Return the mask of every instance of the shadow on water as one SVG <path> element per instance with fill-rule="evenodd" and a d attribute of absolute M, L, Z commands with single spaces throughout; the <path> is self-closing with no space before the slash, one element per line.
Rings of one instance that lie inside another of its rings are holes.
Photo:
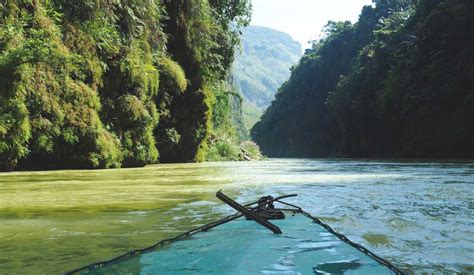
<path fill-rule="evenodd" d="M 341 275 L 350 270 L 355 270 L 362 266 L 361 265 L 357 260 L 353 260 L 355 261 L 343 262 L 327 263 L 316 266 L 313 268 L 314 274 L 322 275 L 324 274 L 328 274 Z"/>

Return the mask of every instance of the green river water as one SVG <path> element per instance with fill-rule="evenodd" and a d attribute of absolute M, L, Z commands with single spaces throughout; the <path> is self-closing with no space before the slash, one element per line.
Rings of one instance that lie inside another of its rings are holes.
<path fill-rule="evenodd" d="M 297 198 L 290 200 L 345 234 L 351 239 L 364 245 L 409 273 L 474 273 L 474 163 L 458 161 L 410 161 L 275 159 L 261 162 L 231 162 L 188 164 L 156 165 L 137 169 L 0 173 L 0 274 L 58 274 L 95 261 L 107 259 L 132 249 L 143 247 L 219 218 L 233 212 L 214 197 L 219 188 L 242 203 L 252 201 L 263 195 L 300 194 Z"/>

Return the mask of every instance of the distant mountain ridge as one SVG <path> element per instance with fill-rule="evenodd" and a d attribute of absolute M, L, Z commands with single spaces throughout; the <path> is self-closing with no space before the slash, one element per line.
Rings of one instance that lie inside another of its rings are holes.
<path fill-rule="evenodd" d="M 235 86 L 240 90 L 245 100 L 244 105 L 244 109 L 253 111 L 248 113 L 244 111 L 244 119 L 250 127 L 257 121 L 260 115 L 259 111 L 266 109 L 272 101 L 280 85 L 290 77 L 290 68 L 297 63 L 302 55 L 302 48 L 299 42 L 295 41 L 289 34 L 269 28 L 257 26 L 250 26 L 243 30 L 243 34 L 241 40 L 242 50 L 236 52 L 236 58 L 232 70 L 232 74 Z"/>

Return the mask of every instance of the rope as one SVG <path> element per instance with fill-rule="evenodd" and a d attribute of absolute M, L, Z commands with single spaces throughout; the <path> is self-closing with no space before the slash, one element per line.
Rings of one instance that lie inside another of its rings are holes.
<path fill-rule="evenodd" d="M 155 244 L 145 248 L 133 250 L 125 253 L 109 260 L 93 263 L 67 272 L 64 274 L 73 274 L 88 270 L 89 271 L 103 267 L 109 265 L 118 261 L 121 261 L 140 254 L 151 251 L 163 246 L 188 237 L 196 233 L 209 230 L 210 229 L 223 224 L 239 218 L 245 216 L 239 212 L 232 215 L 226 217 L 218 221 L 212 222 L 195 229 L 190 230 L 174 238 L 164 240 L 160 241 Z M 264 203 L 258 204 L 260 201 L 257 201 L 244 205 L 245 207 L 249 207 L 257 203 L 258 205 L 254 207 L 250 208 L 250 210 L 254 210 L 263 206 L 267 205 L 268 203 L 286 198 L 297 196 L 296 194 L 291 194 L 278 197 Z"/>
<path fill-rule="evenodd" d="M 352 246 L 381 264 L 385 266 L 398 275 L 402 275 L 406 273 L 404 273 L 390 262 L 377 255 L 368 249 L 361 245 L 352 241 L 344 235 L 335 231 L 334 229 L 327 224 L 323 222 L 319 219 L 310 215 L 310 214 L 301 209 L 294 212 L 299 212 L 311 219 L 316 223 L 325 228 L 329 232 L 339 238 L 339 239 Z"/>
<path fill-rule="evenodd" d="M 359 244 L 352 241 L 344 235 L 336 231 L 330 226 L 319 219 L 311 215 L 307 212 L 302 209 L 302 208 L 295 205 L 278 200 L 275 200 L 280 203 L 294 208 L 293 210 L 287 209 L 278 209 L 284 211 L 291 211 L 295 213 L 300 213 L 311 219 L 316 223 L 323 227 L 329 232 L 337 237 L 341 240 L 362 252 L 370 257 L 379 263 L 385 266 L 398 275 L 404 275 L 405 273 L 399 269 L 387 260 L 379 256 L 363 246 Z"/>
<path fill-rule="evenodd" d="M 65 274 L 70 275 L 85 271 L 90 271 L 139 255 L 154 250 L 163 246 L 189 237 L 199 232 L 206 231 L 219 225 L 226 223 L 244 216 L 242 213 L 236 213 L 222 219 L 188 231 L 176 237 L 159 241 L 153 245 L 140 249 L 132 250 L 109 260 L 93 263 L 73 270 L 65 273 Z M 289 195 L 276 198 L 272 200 L 294 208 L 295 209 L 280 209 L 278 210 L 289 211 L 296 213 L 301 213 L 323 227 L 329 232 L 337 237 L 341 240 L 357 249 L 379 263 L 385 266 L 398 275 L 403 275 L 406 273 L 403 272 L 387 260 L 382 258 L 361 245 L 353 242 L 344 235 L 335 231 L 334 229 L 319 219 L 310 215 L 299 207 L 291 204 L 280 201 L 280 199 L 293 196 L 295 195 Z M 254 210 L 267 204 L 269 202 L 265 202 L 250 209 Z M 257 202 L 250 203 L 245 205 L 247 207 L 259 203 Z"/>

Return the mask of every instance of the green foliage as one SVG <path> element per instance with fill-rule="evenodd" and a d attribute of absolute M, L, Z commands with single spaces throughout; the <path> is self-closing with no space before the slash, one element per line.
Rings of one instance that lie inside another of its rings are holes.
<path fill-rule="evenodd" d="M 233 101 L 233 97 L 235 97 L 240 101 L 242 100 L 240 96 L 236 93 L 225 83 L 221 83 L 212 89 L 214 91 L 211 102 L 212 106 L 212 120 L 211 120 L 214 130 L 219 131 L 230 136 L 236 136 L 236 131 L 235 126 L 232 122 Z"/>
<path fill-rule="evenodd" d="M 265 152 L 273 156 L 320 156 L 377 157 L 472 158 L 474 151 L 472 140 L 474 135 L 472 99 L 473 84 L 472 55 L 473 34 L 472 13 L 474 6 L 473 1 L 459 0 L 428 1 L 376 1 L 376 8 L 365 7 L 358 23 L 352 27 L 345 28 L 341 23 L 331 24 L 327 38 L 314 46 L 302 59 L 299 66 L 294 70 L 291 79 L 282 87 L 277 99 L 254 129 L 253 134 Z M 358 45 L 350 51 L 346 45 Z"/>
<path fill-rule="evenodd" d="M 199 161 L 204 160 L 208 148 L 207 141 L 210 137 L 213 127 L 212 123 L 214 94 L 222 81 L 225 81 L 234 56 L 234 49 L 238 42 L 238 28 L 247 24 L 250 5 L 245 0 L 238 4 L 234 1 L 222 1 L 178 0 L 164 3 L 170 20 L 165 21 L 165 31 L 170 34 L 167 46 L 169 52 L 175 61 L 181 65 L 188 81 L 186 91 L 172 96 L 166 96 L 159 100 L 174 107 L 160 123 L 164 128 L 159 127 L 162 136 L 170 140 L 166 133 L 166 129 L 174 129 L 180 136 L 178 144 L 174 144 L 170 147 L 171 143 L 158 141 L 158 146 L 162 154 L 161 160 L 166 162 Z"/>
<path fill-rule="evenodd" d="M 56 0 L 23 1 L 0 2 L 0 169 L 103 168 L 126 166 L 140 166 L 157 162 L 159 155 L 157 147 L 164 151 L 163 160 L 182 161 L 198 160 L 203 143 L 211 129 L 213 87 L 225 80 L 232 61 L 234 48 L 238 42 L 238 29 L 231 25 L 243 26 L 247 24 L 250 5 L 244 1 L 170 1 L 174 3 L 149 0 L 112 1 L 85 0 L 77 1 Z M 229 116 L 222 112 L 218 115 Z"/>
<path fill-rule="evenodd" d="M 172 93 L 175 92 L 180 92 L 178 93 L 184 92 L 187 88 L 188 83 L 186 78 L 185 73 L 181 66 L 170 58 L 161 58 L 158 62 L 161 73 L 163 89 L 166 92 Z"/>
<path fill-rule="evenodd" d="M 301 156 L 308 157 L 314 155 L 325 155 L 331 150 L 330 145 L 332 137 L 330 132 L 324 132 L 324 128 L 332 122 L 324 103 L 328 93 L 335 87 L 340 76 L 348 71 L 351 61 L 362 47 L 367 44 L 371 36 L 357 37 L 362 28 L 373 30 L 378 23 L 378 18 L 369 20 L 376 15 L 373 8 L 369 7 L 364 9 L 361 19 L 367 17 L 366 21 L 372 25 L 353 25 L 349 22 L 329 22 L 325 29 L 326 37 L 319 41 L 314 42 L 312 48 L 308 49 L 296 67 L 292 71 L 290 80 L 283 84 L 275 100 L 252 130 L 252 136 L 262 149 L 264 153 L 270 156 Z"/>
<path fill-rule="evenodd" d="M 211 106 L 212 114 L 211 123 L 212 127 L 208 136 L 205 153 L 205 160 L 240 160 L 240 151 L 238 145 L 242 139 L 248 138 L 241 119 L 242 115 L 242 99 L 240 95 L 234 91 L 230 85 L 224 82 L 223 82 L 213 87 L 213 95 L 211 98 Z"/>
<path fill-rule="evenodd" d="M 234 142 L 226 140 L 220 140 L 209 149 L 206 152 L 206 156 L 205 156 L 208 161 L 236 161 L 241 160 L 240 154 L 241 154 L 239 148 Z"/>
<path fill-rule="evenodd" d="M 250 131 L 254 125 L 258 122 L 263 114 L 263 111 L 251 103 L 246 100 L 243 100 L 242 111 L 242 115 L 244 127 L 247 132 L 251 132 Z"/>
<path fill-rule="evenodd" d="M 181 135 L 176 128 L 177 126 L 177 116 L 172 107 L 178 100 L 180 95 L 186 91 L 188 84 L 183 68 L 179 64 L 168 57 L 165 57 L 158 60 L 158 66 L 161 72 L 160 79 L 160 87 L 158 95 L 155 99 L 160 119 L 158 127 L 154 129 L 154 134 L 156 137 L 156 145 L 161 154 L 161 159 L 164 161 L 172 161 L 175 157 L 179 148 L 178 147 L 181 141 Z"/>
<path fill-rule="evenodd" d="M 13 169 L 20 160 L 28 155 L 28 160 L 24 160 L 21 165 L 25 167 L 33 166 L 42 168 L 59 167 L 115 167 L 120 165 L 121 156 L 116 139 L 103 126 L 99 118 L 100 104 L 97 91 L 86 85 L 89 66 L 84 66 L 85 61 L 82 57 L 68 51 L 67 47 L 63 44 L 61 30 L 55 23 L 60 15 L 55 13 L 53 19 L 48 16 L 51 8 L 48 4 L 31 6 L 27 4 L 16 5 L 11 3 L 1 19 L 2 33 L 10 33 L 2 38 L 3 51 L 0 58 L 1 81 L 3 90 L 1 102 L 5 102 L 3 116 L 7 117 L 3 126 L 4 132 L 1 138 L 2 148 L 1 156 L 2 169 L 6 170 Z"/>
<path fill-rule="evenodd" d="M 353 156 L 442 157 L 472 157 L 474 150 L 470 141 L 473 131 L 472 124 L 467 118 L 472 111 L 464 103 L 470 94 L 469 82 L 472 77 L 464 73 L 467 68 L 465 61 L 472 59 L 462 45 L 472 43 L 472 36 L 468 35 L 469 31 L 468 10 L 473 6 L 465 1 L 440 1 L 428 11 L 421 1 L 420 9 L 406 10 L 402 12 L 394 12 L 384 24 L 371 48 L 371 55 L 360 54 L 353 70 L 337 88 L 329 99 L 340 125 L 344 125 L 340 147 L 341 153 Z M 443 14 L 452 14 L 456 19 L 443 22 Z M 356 109 L 348 106 L 355 102 L 364 107 Z M 362 83 L 354 85 L 359 79 L 368 79 Z M 365 70 L 355 70 L 362 66 Z"/>
<path fill-rule="evenodd" d="M 264 157 L 261 152 L 259 147 L 255 142 L 251 141 L 245 141 L 241 143 L 240 147 L 243 154 L 244 159 L 249 160 L 262 160 Z"/>

